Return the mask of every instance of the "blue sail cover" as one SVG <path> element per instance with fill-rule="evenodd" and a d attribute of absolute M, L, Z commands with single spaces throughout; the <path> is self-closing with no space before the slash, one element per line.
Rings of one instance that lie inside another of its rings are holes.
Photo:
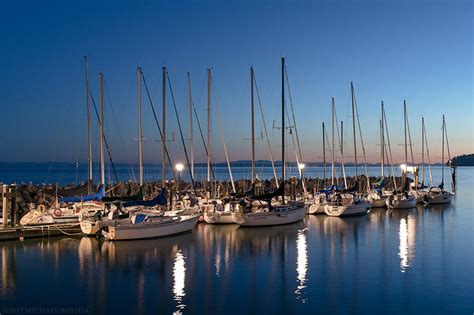
<path fill-rule="evenodd" d="M 143 206 L 150 207 L 158 205 L 166 205 L 167 200 L 166 195 L 167 195 L 166 190 L 162 190 L 161 193 L 151 200 L 146 200 L 125 202 L 122 207 L 139 206 Z"/>
<path fill-rule="evenodd" d="M 101 185 L 96 193 L 88 195 L 78 196 L 67 197 L 61 198 L 60 197 L 59 202 L 68 203 L 73 203 L 89 201 L 100 201 L 105 195 L 105 190 L 103 185 Z"/>
<path fill-rule="evenodd" d="M 323 194 L 329 195 L 333 193 L 333 191 L 341 191 L 345 188 L 341 185 L 332 185 L 330 186 L 325 188 L 321 190 L 320 189 L 320 193 L 325 193 Z"/>

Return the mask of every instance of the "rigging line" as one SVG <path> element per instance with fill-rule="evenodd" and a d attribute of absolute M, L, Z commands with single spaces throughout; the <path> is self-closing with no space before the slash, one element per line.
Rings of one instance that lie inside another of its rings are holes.
<path fill-rule="evenodd" d="M 234 194 L 235 192 L 236 194 L 235 182 L 234 184 L 233 176 L 229 160 L 226 143 L 225 142 L 224 133 L 222 123 L 222 116 L 219 110 L 217 99 L 215 92 L 215 89 L 213 85 L 213 81 L 211 78 L 211 84 L 216 110 L 218 114 L 219 118 L 219 125 L 221 130 L 221 134 L 223 145 L 225 155 L 227 163 L 229 173 L 232 186 Z"/>
<path fill-rule="evenodd" d="M 275 180 L 277 189 L 279 188 L 279 183 L 278 179 L 274 162 L 274 160 L 269 137 L 264 113 L 257 84 L 257 81 L 255 75 L 255 71 L 253 75 L 254 77 L 254 84 L 256 91 L 261 115 L 263 123 L 266 138 L 270 157 L 272 166 L 272 168 Z"/>
<path fill-rule="evenodd" d="M 291 109 L 293 121 L 293 126 L 294 126 L 297 144 L 298 154 L 299 152 L 299 157 L 300 161 L 302 161 L 302 157 L 300 144 L 298 132 L 295 118 L 293 102 L 292 101 L 292 96 L 291 92 L 290 87 L 287 70 L 285 66 L 285 73 L 287 86 Z"/>
<path fill-rule="evenodd" d="M 164 146 L 165 152 L 173 177 L 174 181 L 176 181 L 176 178 L 174 170 L 167 147 L 165 140 L 164 140 L 161 128 L 157 118 L 155 110 L 147 85 L 143 71 L 141 69 L 141 76 L 143 80 L 145 88 L 150 104 L 154 118 L 156 124 L 158 129 L 161 140 L 165 143 Z"/>
<path fill-rule="evenodd" d="M 205 151 L 207 157 L 209 154 L 207 148 L 207 147 L 202 130 L 199 118 L 197 114 L 196 108 L 193 103 L 193 109 L 196 119 L 197 125 L 198 123 L 198 128 L 200 132 L 201 137 Z M 211 171 L 211 176 L 212 174 L 213 181 L 215 181 L 215 176 L 213 168 L 211 163 L 210 167 Z M 203 169 L 202 164 L 201 166 L 201 175 L 203 171 Z"/>
<path fill-rule="evenodd" d="M 448 156 L 448 160 L 451 160 L 450 150 L 448 136 L 446 124 L 444 121 L 444 129 L 446 141 L 447 149 Z"/>
<path fill-rule="evenodd" d="M 120 132 L 114 109 L 114 106 L 111 100 L 110 94 L 107 86 L 107 82 L 105 78 L 104 77 L 103 81 L 105 93 L 107 97 L 112 113 L 112 115 L 120 142 L 121 145 L 124 152 L 126 152 L 127 151 L 124 143 L 123 138 Z M 128 166 L 131 170 L 133 176 L 135 179 L 135 176 L 132 165 L 130 164 L 128 164 Z"/>
<path fill-rule="evenodd" d="M 408 113 L 407 115 L 407 119 L 406 117 L 407 123 L 408 134 L 409 140 L 409 144 L 411 156 L 411 160 L 413 165 L 415 164 L 414 159 L 413 148 L 413 144 L 412 144 L 410 128 L 408 117 Z"/>
<path fill-rule="evenodd" d="M 383 111 L 384 123 L 384 125 L 386 133 L 387 139 L 389 157 L 391 169 L 391 172 L 394 188 L 396 192 L 397 188 L 397 187 L 395 175 L 393 164 L 393 158 L 390 141 L 388 125 L 386 116 L 385 112 L 385 108 Z"/>
<path fill-rule="evenodd" d="M 432 174 L 431 165 L 429 149 L 427 138 L 426 132 L 426 128 L 425 126 L 424 135 L 425 139 L 425 143 L 427 155 L 428 162 L 429 176 L 429 182 L 430 188 L 432 185 Z"/>
<path fill-rule="evenodd" d="M 103 136 L 104 140 L 103 138 L 106 147 L 109 158 L 111 164 L 115 179 L 117 183 L 119 182 L 116 170 L 115 165 L 113 161 L 109 145 L 108 144 L 107 138 L 105 134 Z M 94 108 L 96 114 L 97 120 L 98 118 L 99 125 L 102 124 L 93 95 L 91 90 L 89 90 L 89 91 Z"/>
<path fill-rule="evenodd" d="M 366 151 L 363 140 L 362 132 L 360 122 L 360 118 L 359 116 L 357 103 L 355 94 L 354 92 L 354 97 L 355 113 L 357 117 L 357 121 L 359 132 L 361 143 L 364 161 L 365 170 L 365 174 L 367 181 L 367 185 L 368 193 L 370 190 L 370 184 L 367 166 Z"/>
<path fill-rule="evenodd" d="M 191 169 L 190 162 L 186 147 L 184 138 L 180 121 L 174 96 L 173 90 L 171 84 L 171 82 L 168 71 L 166 69 L 166 74 L 172 100 L 176 117 L 180 134 L 184 151 L 187 163 L 188 169 L 192 184 L 192 186 L 195 196 L 197 196 L 193 174 L 192 175 Z"/>

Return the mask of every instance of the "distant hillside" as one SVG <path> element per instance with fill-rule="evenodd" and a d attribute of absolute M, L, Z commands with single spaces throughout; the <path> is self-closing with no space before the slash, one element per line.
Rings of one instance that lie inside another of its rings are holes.
<path fill-rule="evenodd" d="M 456 165 L 459 166 L 474 166 L 474 154 L 465 154 L 467 155 L 463 155 L 455 157 L 452 159 L 454 160 Z"/>

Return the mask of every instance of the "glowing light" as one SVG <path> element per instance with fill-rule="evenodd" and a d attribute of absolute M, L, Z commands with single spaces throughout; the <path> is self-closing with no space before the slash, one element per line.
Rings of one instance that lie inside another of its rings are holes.
<path fill-rule="evenodd" d="M 178 303 L 177 308 L 180 310 L 174 313 L 177 314 L 181 314 L 181 310 L 183 310 L 185 306 L 182 302 L 185 295 L 184 288 L 185 290 L 185 270 L 186 272 L 185 263 L 185 257 L 179 249 L 174 260 L 173 273 L 173 278 L 174 282 L 173 287 L 174 300 Z"/>
<path fill-rule="evenodd" d="M 299 169 L 302 170 L 305 168 L 305 164 L 303 163 L 299 163 L 298 166 Z"/>
<path fill-rule="evenodd" d="M 184 169 L 184 165 L 181 163 L 179 163 L 175 165 L 175 167 L 178 172 L 182 172 Z"/>

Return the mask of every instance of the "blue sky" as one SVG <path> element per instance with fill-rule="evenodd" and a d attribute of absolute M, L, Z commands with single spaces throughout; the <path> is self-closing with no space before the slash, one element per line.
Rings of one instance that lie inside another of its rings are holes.
<path fill-rule="evenodd" d="M 69 162 L 86 160 L 87 131 L 83 55 L 89 55 L 90 82 L 94 97 L 98 100 L 98 72 L 104 72 L 106 85 L 105 106 L 105 127 L 114 159 L 123 162 L 137 162 L 137 65 L 141 65 L 146 76 L 157 111 L 161 112 L 161 66 L 167 65 L 186 135 L 188 127 L 186 72 L 191 72 L 194 102 L 204 128 L 206 123 L 206 68 L 212 67 L 217 105 L 221 112 L 227 146 L 231 160 L 250 159 L 249 129 L 249 67 L 253 64 L 268 126 L 280 124 L 280 57 L 285 56 L 304 160 L 321 160 L 321 122 L 330 120 L 330 98 L 335 97 L 339 119 L 344 121 L 349 132 L 350 81 L 354 82 L 368 161 L 378 162 L 380 101 L 385 100 L 394 160 L 403 161 L 403 99 L 407 100 L 415 159 L 420 157 L 421 115 L 425 116 L 432 160 L 440 159 L 441 115 L 446 115 L 452 155 L 474 152 L 473 109 L 473 4 L 468 1 L 227 1 L 220 2 L 190 1 L 101 1 L 16 1 L 3 4 L 0 13 L 0 70 L 0 106 L 2 110 L 0 129 L 0 162 L 53 161 Z M 143 96 L 144 154 L 145 163 L 160 163 L 161 155 L 157 132 L 145 94 Z M 176 141 L 169 146 L 175 160 L 184 160 L 175 117 L 168 97 L 167 125 L 169 135 L 173 130 Z M 224 161 L 217 110 L 213 104 L 213 160 Z M 194 133 L 196 160 L 205 160 L 197 128 Z M 270 133 L 275 156 L 280 156 L 279 133 L 271 128 Z M 265 141 L 257 140 L 257 159 L 268 159 Z M 94 120 L 94 159 L 98 159 L 98 125 Z M 352 135 L 345 136 L 345 149 L 351 149 Z M 262 130 L 261 120 L 257 119 L 257 134 Z M 294 157 L 289 146 L 289 160 Z"/>

